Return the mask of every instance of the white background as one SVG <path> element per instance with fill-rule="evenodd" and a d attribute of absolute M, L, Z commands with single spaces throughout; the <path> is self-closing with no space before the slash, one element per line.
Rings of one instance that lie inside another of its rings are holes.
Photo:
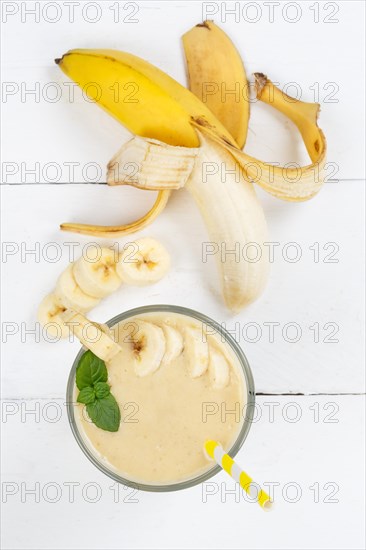
<path fill-rule="evenodd" d="M 131 220 L 146 211 L 154 198 L 147 192 L 82 183 L 95 177 L 92 170 L 85 175 L 84 166 L 93 161 L 103 168 L 129 133 L 95 105 L 85 102 L 78 91 L 72 103 L 67 96 L 66 78 L 52 61 L 70 48 L 106 47 L 130 51 L 147 59 L 186 84 L 180 36 L 203 18 L 201 2 L 139 2 L 134 22 L 124 21 L 135 8 L 121 3 L 120 21 L 115 24 L 110 2 L 99 2 L 101 13 L 99 22 L 84 21 L 95 17 L 95 7 L 83 13 L 84 1 L 76 5 L 74 22 L 69 22 L 69 10 L 62 1 L 40 14 L 40 22 L 23 10 L 34 8 L 34 2 L 2 2 L 2 79 L 6 84 L 2 107 L 2 240 L 15 252 L 2 258 L 2 309 L 3 331 L 2 378 L 2 542 L 4 549 L 230 548 L 267 549 L 363 549 L 364 477 L 363 251 L 364 201 L 364 2 L 285 2 L 276 7 L 271 21 L 268 3 L 242 2 L 239 17 L 225 15 L 225 6 L 217 3 L 213 18 L 232 38 L 243 56 L 248 73 L 263 71 L 283 88 L 294 82 L 304 100 L 322 103 L 320 123 L 328 138 L 329 182 L 312 202 L 296 204 L 282 202 L 258 190 L 268 221 L 272 242 L 278 242 L 269 285 L 261 299 L 235 317 L 224 308 L 217 285 L 214 261 L 201 262 L 201 246 L 207 237 L 197 209 L 185 191 L 175 192 L 163 214 L 143 234 L 159 238 L 171 252 L 174 270 L 157 285 L 146 288 L 122 288 L 92 311 L 91 318 L 102 322 L 124 310 L 144 304 L 171 303 L 191 307 L 209 315 L 234 331 L 251 364 L 258 394 L 258 418 L 237 458 L 259 483 L 275 482 L 276 509 L 266 515 L 256 505 L 245 502 L 241 494 L 225 494 L 235 486 L 221 473 L 210 484 L 171 494 L 131 493 L 122 489 L 116 503 L 111 481 L 97 471 L 81 454 L 69 428 L 64 407 L 67 376 L 79 344 L 63 342 L 52 345 L 23 332 L 34 327 L 37 305 L 68 263 L 68 243 L 74 243 L 79 255 L 88 238 L 59 232 L 59 222 L 74 221 L 113 224 Z M 297 133 L 286 120 L 261 104 L 253 105 L 246 151 L 267 161 L 301 161 L 306 158 Z M 298 243 L 303 254 L 296 264 L 283 260 L 282 253 L 290 242 Z M 58 243 L 63 254 L 54 264 L 45 259 L 49 242 Z M 51 102 L 46 94 L 51 81 L 63 92 L 59 101 Z M 301 334 L 297 343 L 288 342 L 294 322 Z M 273 343 L 269 338 L 268 323 L 277 323 Z M 71 179 L 66 163 L 80 163 Z M 33 487 L 40 490 L 40 501 L 25 492 Z M 47 172 L 48 163 L 58 163 L 60 172 Z M 69 495 L 69 483 L 78 483 L 73 500 Z M 314 259 L 314 243 L 319 243 L 320 261 Z M 24 92 L 39 86 L 39 97 Z M 100 489 L 99 501 L 92 503 L 96 486 Z M 319 326 L 319 343 L 313 333 Z M 40 174 L 25 173 L 35 167 Z M 36 254 L 23 256 L 31 248 Z M 58 23 L 49 21 L 61 14 Z"/>

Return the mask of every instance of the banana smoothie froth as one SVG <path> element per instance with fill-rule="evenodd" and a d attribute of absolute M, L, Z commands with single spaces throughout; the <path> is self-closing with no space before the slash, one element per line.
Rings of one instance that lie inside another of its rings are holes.
<path fill-rule="evenodd" d="M 128 480 L 152 485 L 173 483 L 188 480 L 211 469 L 214 465 L 205 455 L 203 450 L 204 442 L 208 439 L 218 440 L 226 450 L 230 450 L 242 427 L 245 410 L 247 390 L 243 373 L 239 360 L 229 344 L 223 341 L 223 337 L 196 319 L 178 313 L 156 312 L 125 319 L 113 328 L 115 339 L 121 347 L 121 352 L 106 363 L 111 390 L 119 405 L 122 419 L 118 432 L 110 432 L 100 429 L 88 419 L 84 405 L 77 404 L 76 421 L 83 438 L 98 460 L 111 470 Z"/>

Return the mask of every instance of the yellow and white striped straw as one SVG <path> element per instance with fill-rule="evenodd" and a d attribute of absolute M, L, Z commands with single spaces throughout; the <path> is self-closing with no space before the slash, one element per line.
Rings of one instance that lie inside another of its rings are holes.
<path fill-rule="evenodd" d="M 204 449 L 209 459 L 215 460 L 217 464 L 231 476 L 246 492 L 255 501 L 257 501 L 260 506 L 266 511 L 270 510 L 273 504 L 268 494 L 259 487 L 248 474 L 243 471 L 239 466 L 229 455 L 225 453 L 221 445 L 217 441 L 209 440 L 204 443 Z"/>

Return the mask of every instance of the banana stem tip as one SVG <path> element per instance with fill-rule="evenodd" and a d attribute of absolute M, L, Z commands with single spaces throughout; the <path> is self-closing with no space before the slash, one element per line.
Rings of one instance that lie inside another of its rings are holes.
<path fill-rule="evenodd" d="M 255 84 L 257 96 L 258 97 L 267 83 L 268 81 L 267 75 L 264 74 L 259 72 L 256 72 L 255 74 L 254 72 Z"/>
<path fill-rule="evenodd" d="M 211 30 L 209 26 L 210 21 L 212 24 L 213 22 L 213 20 L 206 20 L 201 23 L 197 24 L 196 27 L 203 27 L 209 29 L 207 30 Z"/>

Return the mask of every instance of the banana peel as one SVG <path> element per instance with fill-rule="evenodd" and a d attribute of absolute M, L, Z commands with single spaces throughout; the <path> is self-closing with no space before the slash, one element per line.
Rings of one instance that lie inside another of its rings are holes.
<path fill-rule="evenodd" d="M 300 132 L 312 163 L 308 165 L 291 168 L 267 164 L 249 155 L 228 143 L 224 135 L 220 135 L 204 118 L 194 118 L 191 123 L 209 136 L 232 154 L 245 174 L 246 179 L 261 186 L 264 190 L 280 199 L 295 202 L 308 200 L 318 193 L 324 182 L 324 170 L 326 159 L 326 139 L 323 132 L 318 126 L 317 121 L 320 108 L 320 104 L 303 102 L 289 96 L 280 91 L 263 73 L 254 73 L 257 98 L 268 104 L 288 117 L 297 127 Z"/>
<path fill-rule="evenodd" d="M 198 136 L 191 124 L 191 116 L 203 117 L 224 136 L 235 147 L 236 143 L 232 136 L 214 115 L 195 95 L 155 66 L 131 54 L 112 50 L 89 50 L 78 49 L 70 51 L 54 61 L 63 72 L 82 87 L 86 94 L 111 115 L 121 122 L 134 134 L 163 141 L 169 144 L 196 148 L 199 144 Z M 158 194 L 152 209 L 141 218 L 132 223 L 115 226 L 101 226 L 93 224 L 67 223 L 60 224 L 61 230 L 100 237 L 108 237 L 131 233 L 141 230 L 152 222 L 164 209 L 169 199 L 170 193 L 165 189 Z"/>
<path fill-rule="evenodd" d="M 181 37 L 186 60 L 189 84 L 189 89 L 204 103 L 231 134 L 241 149 L 244 145 L 247 136 L 249 117 L 249 85 L 242 60 L 235 46 L 224 32 L 211 20 L 197 25 Z"/>
<path fill-rule="evenodd" d="M 126 224 L 114 226 L 105 226 L 89 224 L 71 223 L 64 223 L 60 225 L 60 230 L 76 233 L 98 237 L 111 238 L 118 236 L 130 234 L 141 230 L 152 223 L 164 209 L 170 197 L 171 191 L 167 190 L 159 190 L 155 203 L 149 211 L 136 221 Z"/>
<path fill-rule="evenodd" d="M 145 216 L 133 223 L 116 226 L 102 226 L 66 223 L 61 225 L 61 229 L 99 237 L 115 237 L 138 231 L 153 221 L 165 208 L 171 191 L 185 186 L 192 193 L 203 216 L 210 234 L 219 243 L 221 230 L 226 242 L 235 244 L 235 236 L 245 247 L 251 240 L 262 247 L 266 233 L 264 216 L 253 186 L 254 182 L 279 199 L 291 201 L 309 200 L 319 191 L 324 181 L 324 168 L 326 156 L 326 138 L 317 123 L 320 106 L 315 103 L 302 102 L 283 93 L 262 73 L 254 73 L 257 98 L 283 113 L 296 125 L 306 146 L 311 162 L 307 166 L 291 168 L 271 165 L 246 154 L 241 148 L 246 138 L 249 115 L 249 102 L 241 101 L 237 106 L 231 102 L 220 104 L 217 96 L 212 95 L 205 105 L 202 101 L 202 86 L 206 78 L 216 83 L 240 79 L 244 88 L 248 86 L 244 68 L 238 53 L 227 36 L 211 22 L 205 22 L 184 35 L 183 40 L 187 60 L 191 91 L 186 89 L 160 70 L 145 61 L 130 54 L 108 50 L 72 50 L 57 61 L 61 69 L 80 85 L 89 89 L 88 95 L 140 138 L 135 138 L 123 146 L 109 163 L 107 179 L 110 185 L 128 184 L 143 189 L 158 190 L 156 204 Z M 264 287 L 268 272 L 267 262 L 260 262 L 256 268 L 250 260 L 243 270 L 237 262 L 226 265 L 219 263 L 225 299 L 230 309 L 237 311 L 258 297 Z M 203 162 L 208 162 L 207 150 L 219 162 L 231 164 L 240 171 L 240 190 L 232 176 L 226 186 L 214 179 L 215 190 L 210 192 L 209 184 L 201 186 Z M 116 102 L 114 96 L 116 81 L 124 90 L 128 84 L 135 84 L 139 99 L 135 102 Z M 124 171 L 124 164 L 131 151 L 138 165 L 136 177 L 131 180 Z M 89 82 L 99 82 L 102 93 L 94 96 L 88 87 Z M 217 52 L 211 57 L 213 44 L 221 47 L 220 56 Z M 224 65 L 223 59 L 227 62 L 228 71 Z M 219 208 L 222 202 L 226 208 Z"/>
<path fill-rule="evenodd" d="M 204 104 L 190 91 L 158 68 L 140 58 L 129 53 L 112 50 L 90 50 L 76 49 L 68 52 L 56 61 L 60 69 L 80 86 L 89 97 L 119 121 L 134 134 L 163 141 L 171 145 L 190 147 L 197 147 L 199 143 L 198 137 L 190 123 L 191 116 L 203 116 L 224 135 L 233 146 L 237 145 L 232 136 Z"/>

